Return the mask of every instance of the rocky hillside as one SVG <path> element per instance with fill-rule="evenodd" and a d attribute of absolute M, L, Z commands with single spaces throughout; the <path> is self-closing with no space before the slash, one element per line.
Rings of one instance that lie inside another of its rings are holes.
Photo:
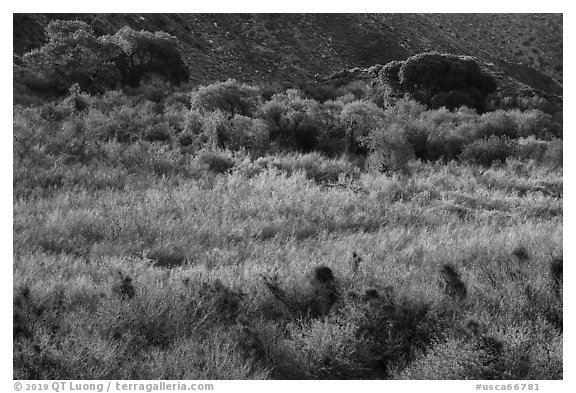
<path fill-rule="evenodd" d="M 563 76 L 562 29 L 564 17 L 560 14 L 141 14 L 14 14 L 14 54 L 19 55 L 42 44 L 44 37 L 44 28 L 51 19 L 80 19 L 89 23 L 97 34 L 113 33 L 124 25 L 152 31 L 165 31 L 179 38 L 183 45 L 194 83 L 207 83 L 231 77 L 248 82 L 278 83 L 292 85 L 321 79 L 338 71 L 355 67 L 366 68 L 376 64 L 384 64 L 392 60 L 402 60 L 413 54 L 431 50 L 475 56 L 485 63 L 503 80 L 512 81 L 517 88 L 540 93 L 545 96 L 561 96 Z"/>

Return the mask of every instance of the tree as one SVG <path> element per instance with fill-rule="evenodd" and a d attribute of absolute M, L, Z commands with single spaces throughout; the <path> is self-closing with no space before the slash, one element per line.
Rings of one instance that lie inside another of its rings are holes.
<path fill-rule="evenodd" d="M 121 51 L 115 59 L 115 63 L 122 76 L 123 84 L 136 88 L 146 76 L 155 75 L 161 76 L 167 81 L 174 84 L 179 84 L 189 79 L 189 71 L 180 51 L 179 42 L 174 36 L 164 32 L 135 31 L 129 27 L 123 27 L 115 35 L 102 37 L 102 41 L 116 45 Z"/>
<path fill-rule="evenodd" d="M 76 20 L 67 21 L 55 20 L 50 22 L 46 29 L 48 40 L 44 46 L 26 53 L 23 57 L 23 64 L 30 71 L 45 78 L 58 93 L 66 92 L 72 84 L 78 83 L 81 89 L 92 92 L 96 87 L 95 80 L 107 80 L 109 84 L 115 82 L 114 71 L 114 64 L 111 58 L 104 55 L 111 52 L 107 45 L 96 38 L 90 26 L 84 22 Z"/>
<path fill-rule="evenodd" d="M 460 56 L 432 52 L 415 55 L 402 62 L 391 62 L 384 67 L 381 73 L 381 77 L 388 86 L 399 93 L 408 93 L 416 100 L 432 108 L 437 108 L 444 106 L 451 110 L 464 105 L 474 108 L 481 112 L 485 111 L 486 101 L 487 96 L 496 91 L 497 86 L 495 77 L 482 69 L 475 58 L 467 56 Z"/>
<path fill-rule="evenodd" d="M 400 85 L 400 70 L 405 61 L 395 61 L 388 62 L 381 70 L 380 75 L 383 81 L 395 91 L 401 91 L 402 89 Z"/>
<path fill-rule="evenodd" d="M 63 94 L 76 82 L 84 92 L 101 92 L 118 84 L 137 87 L 145 76 L 156 74 L 171 83 L 179 84 L 189 79 L 189 72 L 180 52 L 177 38 L 163 32 L 152 33 L 144 31 L 138 32 L 126 27 L 111 36 L 96 37 L 91 27 L 86 22 L 75 20 L 55 20 L 50 22 L 46 29 L 48 40 L 46 44 L 39 48 L 26 53 L 23 57 L 23 64 L 28 72 L 49 83 L 57 94 Z"/>
<path fill-rule="evenodd" d="M 315 100 L 302 98 L 301 94 L 297 90 L 289 89 L 285 93 L 275 94 L 270 101 L 263 104 L 261 110 L 261 115 L 268 124 L 270 129 L 270 138 L 278 143 L 280 147 L 293 149 L 297 149 L 303 151 L 311 151 L 316 147 L 320 133 L 317 117 L 319 103 Z"/>
<path fill-rule="evenodd" d="M 373 103 L 369 101 L 354 101 L 345 105 L 342 110 L 340 118 L 346 129 L 346 153 L 363 154 L 368 153 L 362 140 L 367 137 L 372 129 L 379 127 L 383 119 L 384 114 L 383 110 L 379 108 Z"/>
<path fill-rule="evenodd" d="M 227 81 L 214 83 L 207 86 L 203 86 L 191 94 L 191 105 L 193 110 L 198 110 L 202 112 L 208 112 L 220 110 L 226 113 L 231 118 L 238 114 L 245 116 L 251 116 L 259 104 L 259 92 L 257 88 L 245 84 L 241 84 L 233 79 L 228 79 Z"/>

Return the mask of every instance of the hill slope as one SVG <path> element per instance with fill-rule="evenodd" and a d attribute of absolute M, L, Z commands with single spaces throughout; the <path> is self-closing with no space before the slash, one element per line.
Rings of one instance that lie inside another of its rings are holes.
<path fill-rule="evenodd" d="M 515 79 L 523 88 L 540 90 L 544 95 L 562 95 L 563 72 L 562 67 L 562 14 L 142 14 L 14 14 L 14 53 L 21 54 L 42 44 L 44 37 L 44 28 L 51 19 L 80 19 L 89 23 L 98 35 L 113 33 L 124 25 L 152 31 L 162 30 L 174 35 L 182 41 L 195 83 L 207 83 L 232 77 L 249 82 L 278 82 L 290 85 L 321 78 L 343 69 L 383 64 L 393 60 L 402 60 L 413 54 L 433 50 L 475 56 L 484 62 L 493 64 L 495 72 Z"/>

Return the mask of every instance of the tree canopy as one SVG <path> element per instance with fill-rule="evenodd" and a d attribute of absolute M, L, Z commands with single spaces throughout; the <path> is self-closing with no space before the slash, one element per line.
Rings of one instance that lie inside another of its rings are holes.
<path fill-rule="evenodd" d="M 163 32 L 136 31 L 128 27 L 123 28 L 113 35 L 96 37 L 93 30 L 87 23 L 77 20 L 54 20 L 49 23 L 46 29 L 48 41 L 42 46 L 23 55 L 23 65 L 30 72 L 48 82 L 57 93 L 66 92 L 70 86 L 77 82 L 84 91 L 100 91 L 122 85 L 137 87 L 144 78 L 150 75 L 157 75 L 172 83 L 179 84 L 189 79 L 189 71 L 184 61 L 176 38 Z"/>
<path fill-rule="evenodd" d="M 496 91 L 497 85 L 494 76 L 483 70 L 475 58 L 467 56 L 460 56 L 430 52 L 413 56 L 404 61 L 395 61 L 387 64 L 381 71 L 381 78 L 395 93 L 408 93 L 411 97 L 432 108 L 438 108 L 444 106 L 451 110 L 463 105 L 476 109 L 482 113 L 485 109 L 485 102 L 488 95 Z"/>
<path fill-rule="evenodd" d="M 121 51 L 115 61 L 117 68 L 121 73 L 124 84 L 133 87 L 137 87 L 146 75 L 159 75 L 171 83 L 178 84 L 189 80 L 189 71 L 178 47 L 178 40 L 169 34 L 164 32 L 135 31 L 129 27 L 124 27 L 112 36 L 104 36 L 103 40 L 115 44 Z"/>
<path fill-rule="evenodd" d="M 191 102 L 192 108 L 205 112 L 220 110 L 227 113 L 231 117 L 237 114 L 248 116 L 252 115 L 258 106 L 259 102 L 259 92 L 257 88 L 240 83 L 233 79 L 228 79 L 227 81 L 219 82 L 200 87 L 199 89 L 191 94 Z"/>

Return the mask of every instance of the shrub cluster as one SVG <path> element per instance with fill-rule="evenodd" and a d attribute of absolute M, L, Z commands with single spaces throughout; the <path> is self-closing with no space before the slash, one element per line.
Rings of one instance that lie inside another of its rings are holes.
<path fill-rule="evenodd" d="M 469 162 L 485 166 L 489 166 L 496 162 L 504 163 L 506 159 L 510 157 L 515 153 L 516 147 L 516 143 L 507 138 L 493 135 L 485 139 L 476 140 L 465 147 L 462 153 L 462 159 Z"/>
<path fill-rule="evenodd" d="M 550 116 L 540 111 L 499 110 L 482 114 L 464 107 L 451 111 L 445 108 L 430 110 L 413 100 L 401 99 L 384 110 L 368 100 L 358 100 L 349 95 L 322 102 L 306 97 L 299 91 L 292 89 L 264 98 L 258 88 L 230 80 L 193 90 L 190 94 L 168 91 L 166 85 L 144 84 L 138 88 L 123 91 L 110 90 L 101 95 L 85 93 L 78 84 L 73 85 L 64 98 L 38 106 L 24 107 L 17 105 L 14 110 L 14 131 L 15 183 L 47 189 L 60 186 L 67 181 L 85 179 L 81 173 L 89 166 L 96 168 L 103 163 L 121 170 L 102 184 L 124 184 L 120 179 L 127 173 L 150 173 L 155 175 L 186 174 L 198 177 L 205 167 L 211 172 L 223 172 L 210 164 L 206 166 L 210 150 L 240 152 L 251 161 L 278 153 L 318 153 L 334 158 L 343 156 L 363 169 L 407 172 L 409 161 L 414 158 L 426 161 L 463 160 L 483 165 L 499 162 L 511 157 L 559 166 L 562 162 L 562 127 Z M 333 169 L 311 169 L 309 162 L 287 166 L 298 167 L 308 172 L 328 173 Z M 330 173 L 326 178 L 334 180 L 338 175 Z M 319 159 L 320 155 L 309 155 L 307 159 Z M 323 178 L 323 174 L 310 176 L 315 179 Z"/>

